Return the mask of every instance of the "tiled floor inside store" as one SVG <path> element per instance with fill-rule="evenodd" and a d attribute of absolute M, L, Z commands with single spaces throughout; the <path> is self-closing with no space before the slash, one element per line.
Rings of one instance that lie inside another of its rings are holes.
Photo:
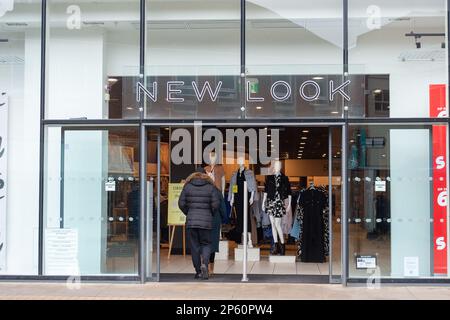
<path fill-rule="evenodd" d="M 262 274 L 293 275 L 329 275 L 329 263 L 304 263 L 300 262 L 292 263 L 272 263 L 268 261 L 268 257 L 263 256 L 260 261 L 248 262 L 248 274 Z M 185 256 L 180 255 L 172 255 L 168 258 L 166 250 L 162 250 L 161 259 L 161 273 L 173 273 L 187 274 L 194 273 L 190 254 Z M 234 259 L 230 259 L 228 260 L 216 260 L 214 270 L 215 274 L 241 274 L 243 267 L 242 262 L 234 261 Z M 334 267 L 338 268 L 341 267 L 337 265 Z"/>

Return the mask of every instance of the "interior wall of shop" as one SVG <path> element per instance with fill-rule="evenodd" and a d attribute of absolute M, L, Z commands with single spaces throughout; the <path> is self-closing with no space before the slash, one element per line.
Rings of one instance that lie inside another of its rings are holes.
<path fill-rule="evenodd" d="M 6 91 L 9 99 L 8 136 L 9 134 L 8 165 L 7 219 L 6 268 L 3 274 L 37 275 L 38 263 L 38 223 L 39 201 L 39 165 L 40 89 L 39 85 L 40 73 L 40 42 L 39 31 L 30 30 L 25 33 L 19 34 L 1 34 L 8 36 L 11 40 L 7 47 L 2 45 L 2 55 L 24 59 L 25 64 L 0 64 L 0 85 L 1 91 Z"/>

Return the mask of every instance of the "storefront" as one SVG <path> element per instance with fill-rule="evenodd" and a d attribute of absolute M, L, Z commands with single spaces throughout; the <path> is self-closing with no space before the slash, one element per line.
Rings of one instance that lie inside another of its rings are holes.
<path fill-rule="evenodd" d="M 212 0 L 40 1 L 7 1 L 0 2 L 0 279 L 69 279 L 117 281 L 180 281 L 193 278 L 183 218 L 177 208 L 177 195 L 187 177 L 199 167 L 217 168 L 210 174 L 219 180 L 227 209 L 215 264 L 215 281 L 240 281 L 243 272 L 242 213 L 234 201 L 233 176 L 244 166 L 254 183 L 251 194 L 247 272 L 250 281 L 300 281 L 330 283 L 387 282 L 449 283 L 450 279 L 448 236 L 448 92 L 449 66 L 448 43 L 448 1 L 444 0 L 322 0 L 318 1 Z M 283 254 L 271 252 L 277 228 L 268 216 L 263 202 L 267 177 L 272 175 L 277 160 L 289 182 L 288 210 L 281 221 Z M 311 210 L 301 200 L 307 190 L 323 200 Z"/>

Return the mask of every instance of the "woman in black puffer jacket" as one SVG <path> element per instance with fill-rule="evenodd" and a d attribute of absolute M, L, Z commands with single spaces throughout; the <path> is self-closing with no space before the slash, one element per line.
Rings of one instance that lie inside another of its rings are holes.
<path fill-rule="evenodd" d="M 188 177 L 181 193 L 178 204 L 180 209 L 187 216 L 186 223 L 187 233 L 189 239 L 193 264 L 196 272 L 195 278 L 202 276 L 203 279 L 208 279 L 208 263 L 210 258 L 211 248 L 211 230 L 213 226 L 213 214 L 219 208 L 220 200 L 212 180 L 205 173 L 195 172 Z"/>

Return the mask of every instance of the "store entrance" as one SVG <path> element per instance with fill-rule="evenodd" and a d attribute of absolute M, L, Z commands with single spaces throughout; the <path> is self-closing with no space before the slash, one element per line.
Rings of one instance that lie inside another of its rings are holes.
<path fill-rule="evenodd" d="M 211 126 L 204 124 L 191 126 L 148 127 L 147 134 L 147 239 L 151 252 L 147 252 L 148 276 L 154 275 L 163 281 L 194 280 L 195 273 L 191 258 L 190 240 L 185 225 L 185 217 L 178 207 L 178 200 L 181 190 L 191 174 L 200 171 L 206 173 L 223 195 L 223 214 L 216 221 L 219 225 L 212 233 L 212 256 L 210 260 L 211 281 L 238 281 L 242 278 L 244 245 L 243 238 L 243 220 L 242 179 L 246 179 L 248 188 L 247 266 L 249 280 L 278 281 L 283 278 L 292 281 L 322 283 L 339 283 L 341 279 L 341 127 L 309 126 Z"/>

